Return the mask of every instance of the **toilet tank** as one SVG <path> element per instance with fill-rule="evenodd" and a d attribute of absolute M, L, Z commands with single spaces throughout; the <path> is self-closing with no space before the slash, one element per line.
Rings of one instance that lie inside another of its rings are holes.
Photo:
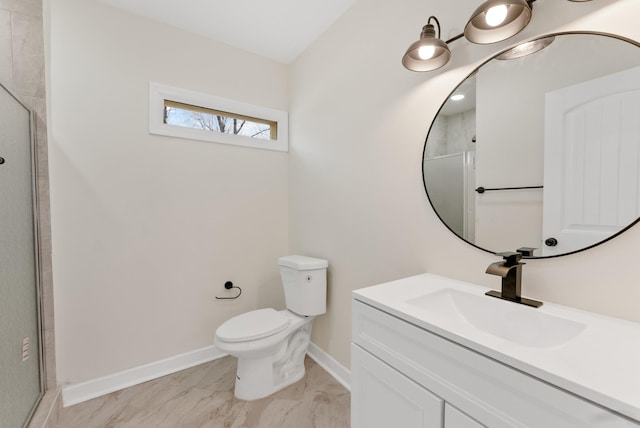
<path fill-rule="evenodd" d="M 329 264 L 327 260 L 304 256 L 295 255 L 281 257 L 277 260 L 280 270 L 283 284 L 286 303 L 287 308 L 297 314 L 307 316 L 314 316 L 326 313 L 326 271 Z"/>

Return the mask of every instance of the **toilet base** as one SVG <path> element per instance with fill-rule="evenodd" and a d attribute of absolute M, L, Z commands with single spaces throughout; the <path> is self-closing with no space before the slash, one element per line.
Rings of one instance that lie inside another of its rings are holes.
<path fill-rule="evenodd" d="M 292 333 L 282 345 L 278 348 L 274 354 L 253 358 L 245 356 L 238 358 L 234 396 L 239 399 L 249 401 L 266 397 L 302 379 L 305 373 L 304 358 L 310 341 L 311 323 L 309 319 L 302 327 Z"/>
<path fill-rule="evenodd" d="M 272 360 L 271 356 L 258 360 L 239 359 L 237 368 L 234 394 L 236 398 L 247 401 L 257 400 L 268 396 L 300 380 L 304 377 L 305 372 L 304 365 L 300 371 L 299 369 L 297 374 L 293 374 L 287 379 L 276 385 L 273 381 Z"/>

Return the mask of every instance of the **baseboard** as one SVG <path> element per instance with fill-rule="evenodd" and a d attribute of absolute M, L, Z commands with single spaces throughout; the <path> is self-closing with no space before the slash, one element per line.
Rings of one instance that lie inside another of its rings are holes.
<path fill-rule="evenodd" d="M 173 373 L 207 362 L 227 356 L 212 345 L 204 348 L 137 367 L 81 383 L 66 386 L 62 388 L 62 402 L 64 408 L 76 404 Z M 350 391 L 350 371 L 343 366 L 327 353 L 314 343 L 310 343 L 308 348 L 307 353 L 316 363 Z"/>
<path fill-rule="evenodd" d="M 62 390 L 63 406 L 67 407 L 76 404 L 132 386 L 220 358 L 226 355 L 213 346 L 204 348 L 151 363 L 74 385 L 64 386 Z"/>
<path fill-rule="evenodd" d="M 308 345 L 307 354 L 322 368 L 326 371 L 347 389 L 350 391 L 350 371 L 337 361 L 330 355 L 312 342 Z"/>

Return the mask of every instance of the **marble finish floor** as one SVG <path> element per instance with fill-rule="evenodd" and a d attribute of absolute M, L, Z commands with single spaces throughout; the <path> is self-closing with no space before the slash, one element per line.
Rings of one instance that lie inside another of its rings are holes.
<path fill-rule="evenodd" d="M 302 380 L 264 399 L 248 402 L 236 399 L 233 395 L 236 365 L 236 358 L 226 357 L 60 410 L 58 428 L 154 428 L 158 427 L 183 428 L 195 427 L 232 428 L 348 428 L 350 424 L 350 393 L 346 389 L 307 356 L 305 360 L 306 374 Z"/>

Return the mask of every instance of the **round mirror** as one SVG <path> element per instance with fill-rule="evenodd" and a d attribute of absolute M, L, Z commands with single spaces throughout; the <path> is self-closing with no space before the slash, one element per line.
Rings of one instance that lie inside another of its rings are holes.
<path fill-rule="evenodd" d="M 550 257 L 579 251 L 601 243 L 620 233 L 638 221 L 640 213 L 640 52 L 636 43 L 605 34 L 570 33 L 550 35 L 540 39 L 540 45 L 528 43 L 497 55 L 483 64 L 461 83 L 442 106 L 432 124 L 425 145 L 423 161 L 423 178 L 429 201 L 442 221 L 452 232 L 472 245 L 490 252 L 514 251 L 522 247 L 536 248 L 532 257 Z"/>

